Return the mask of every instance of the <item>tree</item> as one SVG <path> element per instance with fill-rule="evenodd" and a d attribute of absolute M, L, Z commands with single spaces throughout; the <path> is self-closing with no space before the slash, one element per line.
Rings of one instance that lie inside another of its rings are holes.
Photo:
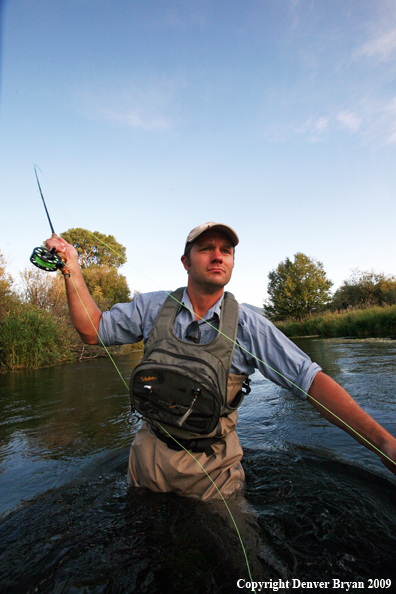
<path fill-rule="evenodd" d="M 361 271 L 358 269 L 354 269 L 350 277 L 344 281 L 334 294 L 332 301 L 332 308 L 338 310 L 346 309 L 349 307 L 355 307 L 362 308 L 370 306 L 377 306 L 390 305 L 396 303 L 396 276 L 387 276 L 382 273 L 376 273 L 373 271 Z"/>
<path fill-rule="evenodd" d="M 118 268 L 126 262 L 126 248 L 116 241 L 113 235 L 106 235 L 97 231 L 92 233 L 86 229 L 78 228 L 72 228 L 61 234 L 62 238 L 75 247 L 79 255 L 79 261 L 81 268 L 85 268 L 93 264 L 100 265 L 108 265 Z"/>
<path fill-rule="evenodd" d="M 306 315 L 323 309 L 331 300 L 330 289 L 333 284 L 326 276 L 322 263 L 299 252 L 294 255 L 294 263 L 288 258 L 279 264 L 276 270 L 271 271 L 268 276 L 269 280 L 268 291 L 269 297 L 264 303 L 265 314 L 276 320 L 283 320 L 291 317 L 300 319 Z"/>
<path fill-rule="evenodd" d="M 83 275 L 88 288 L 93 298 L 98 305 L 100 309 L 105 310 L 110 308 L 116 303 L 123 302 L 127 302 L 131 300 L 131 296 L 125 276 L 121 275 L 114 266 L 104 265 L 98 265 L 92 264 L 83 270 Z"/>
<path fill-rule="evenodd" d="M 47 311 L 55 317 L 65 312 L 67 305 L 66 294 L 63 277 L 60 272 L 54 273 L 48 273 L 33 267 L 25 269 L 20 275 L 22 282 L 22 297 L 24 301 Z"/>

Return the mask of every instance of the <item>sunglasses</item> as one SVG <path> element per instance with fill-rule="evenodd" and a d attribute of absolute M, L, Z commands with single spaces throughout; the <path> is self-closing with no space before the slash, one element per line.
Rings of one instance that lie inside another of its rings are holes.
<path fill-rule="evenodd" d="M 186 339 L 196 344 L 200 343 L 201 336 L 200 327 L 199 321 L 195 321 L 191 322 L 187 328 L 186 333 Z M 211 323 L 217 318 L 217 315 L 213 315 L 211 319 L 204 322 L 202 320 L 201 324 L 206 322 Z"/>
<path fill-rule="evenodd" d="M 186 332 L 186 339 L 192 342 L 197 344 L 200 343 L 201 334 L 199 325 L 198 321 L 194 321 L 188 325 Z"/>

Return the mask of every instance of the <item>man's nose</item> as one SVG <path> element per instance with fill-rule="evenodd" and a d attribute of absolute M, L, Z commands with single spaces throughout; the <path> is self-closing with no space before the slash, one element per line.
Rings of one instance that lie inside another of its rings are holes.
<path fill-rule="evenodd" d="M 215 261 L 222 261 L 222 253 L 219 248 L 217 248 L 213 251 L 212 256 L 212 260 Z"/>

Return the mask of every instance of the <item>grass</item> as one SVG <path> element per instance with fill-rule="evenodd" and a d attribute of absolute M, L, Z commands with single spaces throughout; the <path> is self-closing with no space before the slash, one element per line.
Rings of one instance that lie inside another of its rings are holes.
<path fill-rule="evenodd" d="M 276 327 L 289 337 L 317 335 L 325 337 L 387 337 L 396 335 L 396 305 L 391 306 L 377 307 L 330 313 L 332 312 L 328 312 L 321 314 L 313 315 L 300 322 L 292 320 L 275 323 Z"/>
<path fill-rule="evenodd" d="M 47 312 L 34 307 L 23 304 L 19 309 L 12 312 L 4 318 L 0 324 L 0 372 L 14 371 L 24 369 L 35 369 L 78 359 L 80 360 L 107 356 L 105 349 L 97 345 L 84 345 L 78 336 L 69 319 L 55 318 Z M 143 348 L 143 342 L 132 345 L 125 345 L 108 347 L 112 355 L 129 355 L 135 352 L 140 352 Z"/>

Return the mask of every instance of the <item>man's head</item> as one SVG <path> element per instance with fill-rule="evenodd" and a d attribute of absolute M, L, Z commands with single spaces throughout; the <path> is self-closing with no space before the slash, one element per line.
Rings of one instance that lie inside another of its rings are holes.
<path fill-rule="evenodd" d="M 198 285 L 206 291 L 211 292 L 217 291 L 228 283 L 231 277 L 234 260 L 234 248 L 239 242 L 238 236 L 232 228 L 226 225 L 210 222 L 199 226 L 193 229 L 189 234 L 186 242 L 184 254 L 181 259 L 183 264 L 189 275 L 189 286 L 192 284 Z"/>
<path fill-rule="evenodd" d="M 209 222 L 198 226 L 191 230 L 187 237 L 185 245 L 184 256 L 189 260 L 190 253 L 194 242 L 204 233 L 210 230 L 217 231 L 221 233 L 230 239 L 231 243 L 234 248 L 239 243 L 239 239 L 236 233 L 232 228 L 227 225 L 217 223 L 213 222 Z"/>

